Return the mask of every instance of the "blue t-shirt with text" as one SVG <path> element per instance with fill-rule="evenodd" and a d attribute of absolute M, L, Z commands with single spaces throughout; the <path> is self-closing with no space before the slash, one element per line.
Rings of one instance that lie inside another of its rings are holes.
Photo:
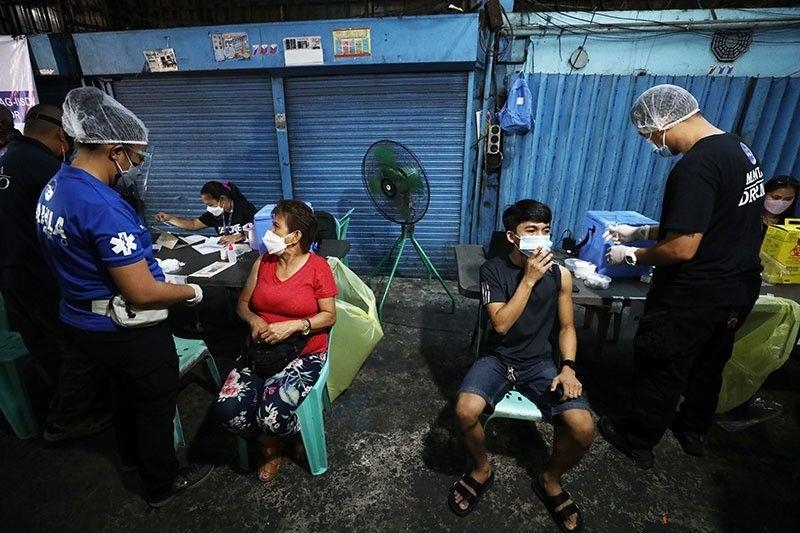
<path fill-rule="evenodd" d="M 110 275 L 108 268 L 127 266 L 145 260 L 152 275 L 158 281 L 164 281 L 164 276 L 154 257 L 151 236 L 132 207 L 113 189 L 83 170 L 64 164 L 59 171 L 45 186 L 39 198 L 36 214 L 38 236 L 44 252 L 45 259 L 56 276 L 61 291 L 60 318 L 67 325 L 89 331 L 113 331 L 118 328 L 109 317 L 97 314 L 82 306 L 74 306 L 69 302 L 108 299 L 120 292 Z"/>

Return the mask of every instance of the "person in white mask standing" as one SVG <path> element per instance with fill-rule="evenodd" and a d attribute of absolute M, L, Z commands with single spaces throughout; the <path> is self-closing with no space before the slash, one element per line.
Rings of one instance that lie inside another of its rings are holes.
<path fill-rule="evenodd" d="M 257 210 L 253 204 L 245 197 L 234 183 L 227 181 L 208 181 L 201 189 L 201 200 L 206 206 L 206 212 L 194 219 L 182 218 L 163 212 L 156 213 L 155 219 L 160 222 L 164 222 L 186 230 L 198 231 L 208 227 L 213 227 L 220 236 L 220 244 L 226 245 L 230 243 L 243 242 L 247 240 L 247 233 L 243 226 L 253 222 Z"/>
<path fill-rule="evenodd" d="M 316 383 L 326 360 L 328 348 L 328 331 L 336 321 L 335 297 L 338 291 L 331 269 L 325 259 L 309 251 L 316 228 L 316 220 L 312 211 L 305 203 L 295 200 L 279 200 L 272 213 L 273 225 L 263 238 L 267 251 L 254 265 L 238 300 L 237 313 L 250 326 L 249 347 L 237 359 L 220 392 L 215 408 L 216 416 L 226 429 L 242 437 L 259 439 L 266 460 L 257 472 L 261 482 L 268 482 L 275 478 L 282 463 L 282 449 L 285 439 L 296 435 L 300 428 L 295 411 Z"/>
<path fill-rule="evenodd" d="M 765 234 L 768 226 L 771 225 L 783 224 L 786 218 L 791 218 L 794 214 L 796 204 L 798 188 L 800 185 L 800 181 L 793 177 L 788 176 L 776 176 L 767 181 L 765 185 L 765 191 L 764 210 L 762 214 L 762 239 Z"/>
<path fill-rule="evenodd" d="M 606 256 L 610 264 L 652 265 L 656 269 L 634 340 L 634 374 L 631 386 L 631 403 L 627 413 L 601 418 L 598 427 L 605 440 L 644 469 L 654 467 L 654 448 L 669 427 L 686 454 L 702 458 L 707 452 L 708 437 L 721 389 L 723 368 L 732 355 L 735 334 L 753 308 L 761 286 L 759 250 L 761 243 L 759 232 L 765 193 L 763 173 L 753 151 L 735 135 L 719 129 L 700 114 L 698 102 L 687 90 L 674 85 L 658 85 L 642 93 L 634 102 L 629 116 L 639 135 L 648 140 L 660 156 L 683 154 L 671 170 L 666 183 L 659 225 L 637 228 L 622 225 L 610 228 L 604 235 L 615 243 Z M 643 238 L 656 239 L 656 244 L 645 249 L 624 244 Z"/>

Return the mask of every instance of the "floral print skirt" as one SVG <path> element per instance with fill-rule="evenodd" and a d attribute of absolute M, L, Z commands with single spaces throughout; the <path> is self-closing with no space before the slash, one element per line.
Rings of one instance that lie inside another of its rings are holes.
<path fill-rule="evenodd" d="M 247 359 L 243 354 L 238 357 L 219 394 L 215 407 L 216 415 L 226 429 L 240 436 L 250 437 L 260 432 L 280 436 L 290 436 L 299 432 L 300 426 L 295 411 L 316 383 L 326 359 L 326 352 L 300 356 L 290 362 L 282 371 L 266 379 L 261 378 L 247 366 Z"/>

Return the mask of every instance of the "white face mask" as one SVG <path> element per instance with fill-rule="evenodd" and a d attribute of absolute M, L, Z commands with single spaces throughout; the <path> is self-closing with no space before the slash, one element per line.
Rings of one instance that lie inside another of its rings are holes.
<path fill-rule="evenodd" d="M 520 242 L 518 248 L 523 255 L 528 256 L 538 248 L 547 249 L 552 249 L 553 243 L 549 236 L 520 236 L 519 238 Z"/>
<path fill-rule="evenodd" d="M 774 215 L 779 215 L 786 211 L 791 204 L 792 204 L 793 200 L 779 200 L 770 198 L 766 198 L 764 202 L 764 208 L 770 213 Z"/>
<path fill-rule="evenodd" d="M 224 211 L 223 207 L 219 205 L 215 206 L 207 206 L 207 211 L 211 214 L 216 217 L 218 217 L 222 215 Z"/>
<path fill-rule="evenodd" d="M 267 249 L 267 252 L 272 255 L 281 255 L 286 250 L 287 246 L 284 240 L 284 238 L 279 236 L 270 230 L 268 230 L 262 239 L 262 241 Z"/>

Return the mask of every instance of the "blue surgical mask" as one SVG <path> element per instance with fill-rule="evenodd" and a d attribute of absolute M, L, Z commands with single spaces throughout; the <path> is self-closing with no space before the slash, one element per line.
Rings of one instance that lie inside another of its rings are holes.
<path fill-rule="evenodd" d="M 523 255 L 528 256 L 538 248 L 547 249 L 552 249 L 553 243 L 549 236 L 519 236 L 519 244 L 518 248 Z"/>
<path fill-rule="evenodd" d="M 663 146 L 658 146 L 652 139 L 652 132 L 648 138 L 649 143 L 652 145 L 652 150 L 660 156 L 665 157 L 671 157 L 677 154 L 672 153 L 665 141 L 666 139 L 666 130 L 663 137 Z"/>

